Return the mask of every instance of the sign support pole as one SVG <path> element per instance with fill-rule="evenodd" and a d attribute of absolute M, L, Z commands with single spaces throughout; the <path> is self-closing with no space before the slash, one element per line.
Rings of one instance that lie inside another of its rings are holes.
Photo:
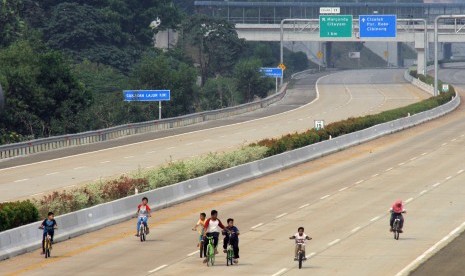
<path fill-rule="evenodd" d="M 161 105 L 161 101 L 159 101 L 159 117 L 158 115 L 159 119 L 160 121 L 161 119 L 161 112 L 162 108 Z"/>
<path fill-rule="evenodd" d="M 275 81 L 276 79 L 276 90 L 275 88 L 277 94 L 278 92 L 278 78 L 276 77 Z"/>

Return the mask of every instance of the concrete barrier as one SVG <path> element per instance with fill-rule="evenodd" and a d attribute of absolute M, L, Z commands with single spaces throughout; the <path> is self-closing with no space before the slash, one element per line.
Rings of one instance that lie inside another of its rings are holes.
<path fill-rule="evenodd" d="M 318 143 L 253 162 L 245 164 L 197 178 L 107 203 L 56 217 L 59 228 L 56 233 L 55 241 L 61 241 L 129 219 L 135 215 L 134 207 L 138 204 L 143 196 L 148 197 L 154 210 L 164 208 L 188 200 L 256 178 L 321 157 L 376 138 L 414 126 L 441 116 L 456 109 L 460 103 L 460 97 L 457 96 L 449 102 L 437 108 L 393 121 L 374 126 L 360 131 L 340 136 L 330 140 Z M 0 233 L 0 261 L 41 247 L 42 232 L 37 229 L 40 222 L 5 231 Z"/>

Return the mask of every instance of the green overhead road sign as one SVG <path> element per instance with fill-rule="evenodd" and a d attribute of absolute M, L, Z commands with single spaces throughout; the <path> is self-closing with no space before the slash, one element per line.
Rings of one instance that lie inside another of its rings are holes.
<path fill-rule="evenodd" d="M 319 15 L 320 33 L 320 37 L 325 38 L 348 38 L 352 37 L 352 25 L 353 19 L 352 15 Z"/>

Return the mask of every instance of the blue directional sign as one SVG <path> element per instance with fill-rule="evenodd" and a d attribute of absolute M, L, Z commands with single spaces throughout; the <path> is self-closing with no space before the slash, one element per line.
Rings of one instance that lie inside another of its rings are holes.
<path fill-rule="evenodd" d="M 126 101 L 169 101 L 170 99 L 170 90 L 124 90 L 123 92 L 125 102 Z"/>
<path fill-rule="evenodd" d="M 280 68 L 260 68 L 260 71 L 264 76 L 268 77 L 277 78 L 281 78 L 283 75 L 283 70 Z"/>
<path fill-rule="evenodd" d="M 395 38 L 396 36 L 397 25 L 396 22 L 396 15 L 360 15 L 359 19 L 360 31 L 360 38 Z"/>

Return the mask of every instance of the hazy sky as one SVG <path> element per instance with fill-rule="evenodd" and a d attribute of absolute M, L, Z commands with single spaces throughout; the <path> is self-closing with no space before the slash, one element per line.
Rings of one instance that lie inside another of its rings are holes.
<path fill-rule="evenodd" d="M 465 3 L 465 0 L 424 0 L 424 3 Z"/>

